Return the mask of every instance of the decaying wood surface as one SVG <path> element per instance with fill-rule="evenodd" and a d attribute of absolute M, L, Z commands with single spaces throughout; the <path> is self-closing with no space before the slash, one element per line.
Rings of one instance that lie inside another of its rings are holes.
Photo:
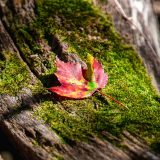
<path fill-rule="evenodd" d="M 0 95 L 0 126 L 3 131 L 9 139 L 15 148 L 23 158 L 25 160 L 50 160 L 57 159 L 57 157 L 62 157 L 66 160 L 72 160 L 70 159 L 79 160 L 98 160 L 96 159 L 105 160 L 113 160 L 111 159 L 122 160 L 141 159 L 156 160 L 160 159 L 159 155 L 152 153 L 143 140 L 142 140 L 135 135 L 133 135 L 125 131 L 122 136 L 122 140 L 120 140 L 106 132 L 104 134 L 108 140 L 101 140 L 96 137 L 90 137 L 89 143 L 81 142 L 73 142 L 70 144 L 64 144 L 59 136 L 54 132 L 46 125 L 42 121 L 38 120 L 32 115 L 32 111 L 37 104 L 40 100 L 49 96 L 39 95 L 33 96 L 32 91 L 24 86 L 23 91 L 16 96 Z M 0 3 L 0 52 L 9 50 L 13 52 L 19 59 L 27 64 L 27 68 L 32 78 L 30 82 L 33 86 L 39 79 L 39 74 L 46 68 L 44 67 L 38 69 L 31 68 L 30 64 L 28 63 L 19 49 L 14 39 L 15 38 L 10 27 L 14 27 L 15 19 L 14 21 L 15 14 L 18 18 L 19 24 L 26 24 L 36 17 L 35 10 L 35 1 L 31 0 L 19 1 L 15 0 L 11 1 L 3 0 Z M 148 69 L 152 71 L 154 75 L 159 75 L 160 73 L 156 70 L 160 63 L 156 55 L 153 54 L 151 58 L 147 53 L 150 48 L 146 47 L 146 43 L 144 39 L 141 41 L 143 42 L 139 47 L 139 43 L 136 43 L 134 30 L 130 29 L 132 27 L 126 21 L 115 9 L 111 2 L 105 9 L 113 15 L 116 27 L 120 31 L 122 35 L 128 34 L 130 38 L 130 42 L 134 42 L 141 54 L 144 54 L 146 58 L 145 61 Z M 54 40 L 53 38 L 53 43 L 58 46 L 62 53 L 63 54 L 64 45 L 57 41 L 56 36 Z M 48 50 L 52 50 L 52 46 L 50 46 L 41 42 L 45 52 L 47 55 Z M 73 55 L 68 54 L 67 58 L 71 60 L 77 60 L 77 58 L 72 56 Z M 113 145 L 115 143 L 125 146 L 123 150 Z M 109 10 L 109 8 L 113 8 L 113 10 Z M 127 4 L 123 4 L 124 6 Z M 110 142 L 114 142 L 113 144 Z"/>

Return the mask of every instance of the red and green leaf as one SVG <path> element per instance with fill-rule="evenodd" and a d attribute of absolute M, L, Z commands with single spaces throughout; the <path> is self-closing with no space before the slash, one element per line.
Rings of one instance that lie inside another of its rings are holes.
<path fill-rule="evenodd" d="M 49 88 L 49 90 L 61 96 L 70 98 L 79 99 L 85 98 L 91 96 L 94 92 L 98 91 L 100 94 L 109 98 L 116 102 L 118 104 L 126 108 L 127 108 L 125 105 L 118 101 L 114 99 L 114 98 L 103 93 L 98 90 L 104 88 L 107 83 L 108 79 L 108 77 L 106 73 L 105 74 L 102 66 L 94 57 L 89 54 L 88 53 L 87 60 L 87 69 L 83 69 L 80 63 L 76 63 L 70 62 L 66 63 L 57 58 L 56 61 L 57 71 L 55 74 L 61 84 L 61 86 L 58 86 Z"/>
<path fill-rule="evenodd" d="M 87 70 L 84 70 L 82 67 L 80 63 L 76 63 L 70 62 L 66 63 L 57 58 L 56 61 L 57 71 L 55 74 L 61 84 L 61 86 L 53 87 L 49 88 L 49 90 L 61 96 L 78 99 L 85 98 L 90 96 L 97 90 L 102 88 L 106 85 L 108 78 L 107 74 L 105 74 L 101 64 L 93 57 L 90 55 L 88 55 L 87 58 Z"/>

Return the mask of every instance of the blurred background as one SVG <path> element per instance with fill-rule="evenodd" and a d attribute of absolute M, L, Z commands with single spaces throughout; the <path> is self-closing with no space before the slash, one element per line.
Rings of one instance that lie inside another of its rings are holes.
<path fill-rule="evenodd" d="M 159 23 L 160 25 L 160 0 L 153 0 L 153 7 L 156 14 L 158 18 Z"/>

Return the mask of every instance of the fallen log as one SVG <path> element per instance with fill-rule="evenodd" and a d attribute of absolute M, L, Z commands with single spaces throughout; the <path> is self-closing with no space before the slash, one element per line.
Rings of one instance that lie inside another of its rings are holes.
<path fill-rule="evenodd" d="M 83 159 L 90 160 L 105 159 L 103 160 L 114 159 L 121 160 L 142 159 L 159 160 L 160 156 L 148 146 L 147 142 L 142 137 L 124 130 L 119 136 L 116 136 L 103 129 L 100 136 L 91 133 L 87 135 L 87 141 L 76 140 L 71 137 L 67 137 L 68 139 L 58 130 L 52 129 L 51 124 L 39 118 L 35 113 L 41 102 L 50 101 L 54 104 L 58 103 L 58 107 L 64 109 L 68 104 L 59 103 L 55 95 L 53 95 L 45 89 L 55 82 L 45 82 L 53 76 L 42 76 L 50 69 L 49 62 L 53 65 L 54 59 L 53 53 L 57 55 L 65 61 L 72 61 L 80 63 L 85 66 L 85 64 L 79 57 L 72 53 L 73 49 L 68 49 L 72 42 L 68 39 L 63 41 L 61 37 L 61 32 L 52 35 L 51 33 L 39 33 L 38 28 L 34 28 L 34 23 L 31 23 L 38 17 L 37 12 L 39 3 L 43 3 L 43 1 L 36 1 L 32 0 L 20 1 L 12 0 L 14 1 L 4 1 L 0 2 L 0 58 L 2 62 L 11 64 L 15 60 L 17 67 L 10 79 L 15 76 L 16 77 L 12 83 L 7 82 L 2 87 L 0 98 L 0 128 L 13 145 L 15 150 L 19 151 L 20 156 L 27 160 L 50 160 L 54 159 L 77 160 Z M 112 15 L 117 29 L 125 39 L 124 41 L 128 43 L 133 43 L 138 52 L 142 57 L 156 87 L 159 89 L 159 79 L 157 78 L 160 74 L 158 70 L 160 63 L 158 52 L 157 40 L 150 39 L 151 33 L 145 32 L 146 28 L 141 20 L 138 24 L 142 26 L 142 34 L 134 28 L 128 19 L 120 12 L 112 1 L 108 1 L 108 4 L 106 4 L 94 1 L 95 4 L 108 14 L 109 13 Z M 69 21 L 71 24 L 63 24 L 66 20 L 63 14 L 53 15 L 56 20 L 55 24 L 65 28 L 65 32 L 69 37 L 73 37 L 72 32 L 76 20 L 73 19 L 73 23 Z M 81 25 L 78 29 L 81 32 L 87 32 L 87 41 L 93 41 L 106 42 L 107 37 L 99 35 L 95 36 L 91 31 L 94 26 L 87 24 L 88 18 L 85 25 L 90 28 L 86 31 Z M 77 5 L 88 5 L 88 9 L 92 10 L 93 5 L 82 0 L 81 3 L 77 1 Z M 121 0 L 120 4 L 127 14 L 129 11 L 126 6 L 129 2 L 124 3 Z M 100 106 L 101 102 L 94 101 L 92 98 L 90 102 L 94 106 Z M 0 65 L 0 74 L 6 69 L 3 64 L 2 67 Z M 76 33 L 74 36 L 80 41 L 80 34 Z M 70 8 L 67 8 L 67 13 L 70 13 Z M 107 32 L 104 28 L 99 31 Z M 107 44 L 107 48 L 110 49 L 111 45 Z M 52 5 L 52 1 L 46 1 L 51 5 Z M 53 14 L 48 11 L 47 16 Z M 75 102 L 75 106 L 80 104 L 79 102 Z M 33 25 L 32 29 L 26 27 Z M 21 77 L 21 72 L 26 74 Z M 85 19 L 86 9 L 83 15 Z M 62 5 L 58 2 L 56 6 Z M 87 108 L 88 101 L 85 102 Z M 121 42 L 120 38 L 118 38 L 119 43 Z M 110 26 L 104 26 L 109 29 Z M 66 5 L 70 2 L 67 0 Z M 147 45 L 151 42 L 151 46 Z M 89 15 L 96 14 L 96 12 Z M 10 85 L 11 89 L 7 86 Z"/>

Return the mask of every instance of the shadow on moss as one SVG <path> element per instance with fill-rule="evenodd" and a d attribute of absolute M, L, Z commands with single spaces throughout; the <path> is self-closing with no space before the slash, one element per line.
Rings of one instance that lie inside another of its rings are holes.
<path fill-rule="evenodd" d="M 54 74 L 48 74 L 46 75 L 41 75 L 39 78 L 41 82 L 42 82 L 44 87 L 49 88 L 55 86 L 59 86 L 60 84 L 60 83 L 57 78 Z"/>

